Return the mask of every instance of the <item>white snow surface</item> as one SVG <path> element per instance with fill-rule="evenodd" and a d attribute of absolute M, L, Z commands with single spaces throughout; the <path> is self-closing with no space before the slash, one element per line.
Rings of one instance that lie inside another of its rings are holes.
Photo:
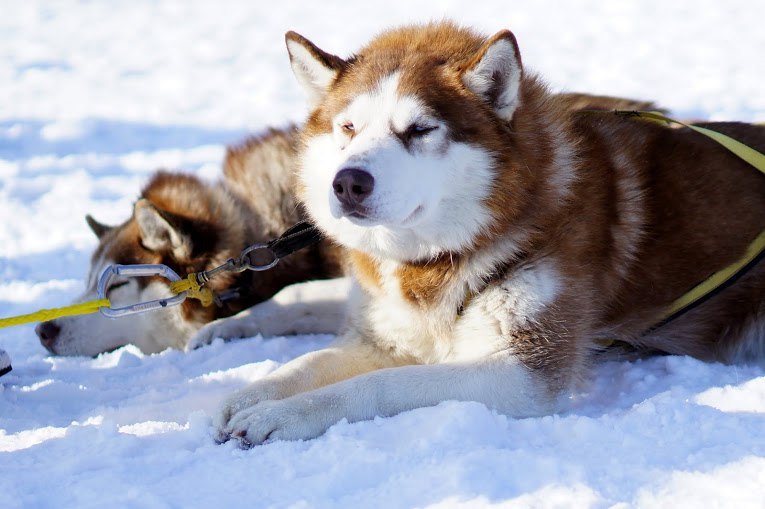
<path fill-rule="evenodd" d="M 620 507 L 765 507 L 765 368 L 753 366 L 725 366 L 679 357 L 602 364 L 571 398 L 571 408 L 560 415 L 514 421 L 479 404 L 451 402 L 362 423 L 340 422 L 318 439 L 302 442 L 277 442 L 247 450 L 212 442 L 211 415 L 224 396 L 302 353 L 327 345 L 331 337 L 254 338 L 212 345 L 187 354 L 175 351 L 145 356 L 132 346 L 94 358 L 51 358 L 39 344 L 30 325 L 0 330 L 0 346 L 12 355 L 14 371 L 0 379 L 0 508 L 74 507 L 352 507 Z M 95 240 L 82 218 L 87 212 L 113 224 L 126 218 L 144 180 L 157 167 L 181 168 L 213 180 L 219 175 L 224 146 L 265 127 L 302 119 L 306 104 L 289 68 L 282 33 L 294 28 L 331 52 L 348 55 L 381 29 L 406 22 L 451 18 L 489 33 L 509 27 L 518 37 L 525 65 L 542 73 L 553 88 L 655 99 L 681 117 L 765 121 L 764 8 L 763 2 L 689 0 L 537 2 L 485 2 L 386 0 L 382 2 L 158 2 L 154 1 L 44 2 L 3 2 L 0 32 L 0 317 L 66 304 L 80 292 Z"/>

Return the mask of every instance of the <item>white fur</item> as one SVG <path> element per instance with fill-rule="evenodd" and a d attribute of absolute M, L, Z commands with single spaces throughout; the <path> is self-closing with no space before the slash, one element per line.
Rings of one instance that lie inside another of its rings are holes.
<path fill-rule="evenodd" d="M 548 179 L 547 184 L 552 190 L 558 200 L 562 202 L 569 196 L 572 186 L 579 176 L 576 171 L 578 167 L 573 144 L 568 133 L 557 123 L 556 119 L 550 119 L 546 122 L 549 127 L 552 138 L 552 142 L 554 157 L 553 163 L 550 165 L 554 172 Z"/>
<path fill-rule="evenodd" d="M 308 439 L 322 434 L 329 426 L 344 418 L 351 422 L 385 416 L 451 399 L 481 402 L 505 414 L 518 417 L 543 414 L 554 410 L 559 401 L 546 392 L 542 383 L 514 355 L 512 342 L 513 332 L 526 328 L 557 296 L 563 284 L 556 270 L 546 262 L 521 268 L 500 283 L 483 291 L 471 301 L 462 318 L 457 320 L 455 304 L 465 297 L 463 290 L 476 273 L 473 265 L 458 275 L 452 289 L 446 291 L 447 297 L 432 309 L 422 310 L 406 302 L 390 276 L 396 269 L 396 262 L 385 262 L 381 268 L 384 285 L 382 293 L 373 297 L 365 293 L 353 295 L 349 302 L 349 330 L 330 348 L 300 357 L 231 397 L 223 404 L 215 420 L 221 441 L 230 436 L 239 437 L 246 446 L 276 439 Z"/>
<path fill-rule="evenodd" d="M 128 337 L 131 330 L 131 325 L 128 321 L 107 318 L 99 313 L 67 317 L 57 319 L 53 321 L 61 330 L 54 344 L 50 347 L 53 353 L 60 355 L 80 355 L 93 356 L 116 349 L 129 343 Z M 93 261 L 87 280 L 86 291 L 76 299 L 74 303 L 79 303 L 99 299 L 96 289 L 100 276 L 106 267 L 114 263 L 102 254 Z M 114 290 L 109 296 L 117 302 L 127 302 L 131 299 L 139 299 L 137 284 L 133 282 Z M 115 284 L 121 281 L 115 279 Z"/>
<path fill-rule="evenodd" d="M 52 348 L 53 353 L 60 355 L 76 355 L 93 356 L 133 343 L 144 353 L 156 353 L 171 347 L 180 348 L 188 337 L 197 330 L 198 325 L 189 322 L 183 318 L 179 307 L 172 307 L 153 312 L 116 318 L 108 318 L 98 313 L 61 318 L 53 322 L 61 329 Z M 116 288 L 107 294 L 113 307 L 117 307 L 172 296 L 167 285 L 159 282 L 151 283 L 141 291 L 136 279 L 127 279 L 127 284 Z M 97 299 L 98 295 L 95 289 L 95 284 L 104 268 L 110 264 L 109 260 L 102 259 L 93 269 L 89 280 L 91 284 L 86 292 L 79 297 L 75 302 L 84 302 Z"/>
<path fill-rule="evenodd" d="M 491 95 L 492 89 L 498 85 L 495 79 L 497 75 L 502 75 L 501 88 L 496 95 L 494 106 L 495 110 L 500 118 L 509 121 L 518 105 L 518 96 L 522 72 L 520 63 L 516 55 L 516 48 L 510 40 L 503 38 L 498 40 L 488 48 L 485 54 L 476 66 L 463 74 L 463 84 L 478 95 L 485 97 Z"/>
<path fill-rule="evenodd" d="M 765 317 L 761 316 L 749 325 L 742 335 L 743 339 L 738 343 L 738 347 L 731 354 L 731 362 L 736 363 L 755 363 L 765 366 Z"/>
<path fill-rule="evenodd" d="M 562 283 L 561 278 L 555 269 L 547 263 L 543 262 L 535 266 L 526 266 L 519 269 L 499 285 L 488 288 L 472 299 L 462 318 L 457 322 L 452 357 L 459 359 L 475 359 L 491 355 L 504 348 L 513 347 L 505 342 L 514 331 L 528 327 L 545 308 L 553 303 L 561 289 Z M 479 337 L 489 337 L 489 340 L 475 340 Z"/>
<path fill-rule="evenodd" d="M 223 430 L 221 438 L 230 433 L 244 436 L 246 446 L 267 441 L 309 439 L 322 434 L 332 425 L 342 419 L 352 422 L 371 419 L 377 416 L 391 416 L 407 410 L 434 405 L 446 400 L 480 401 L 502 413 L 521 417 L 547 413 L 551 408 L 543 403 L 548 401 L 538 390 L 528 370 L 512 356 L 499 355 L 472 363 L 448 363 L 433 365 L 416 365 L 377 370 L 313 390 L 282 399 L 267 399 L 267 394 L 254 390 L 248 393 L 256 402 L 235 413 Z M 298 368 L 286 364 L 284 371 L 296 372 Z M 302 369 L 317 369 L 317 362 Z M 325 363 L 331 359 L 322 358 Z"/>
<path fill-rule="evenodd" d="M 302 177 L 311 214 L 320 225 L 342 244 L 387 258 L 402 260 L 428 259 L 446 251 L 460 251 L 469 245 L 475 236 L 491 222 L 490 212 L 484 204 L 493 180 L 493 159 L 484 148 L 448 140 L 447 126 L 428 113 L 419 99 L 398 94 L 398 73 L 382 78 L 372 91 L 359 95 L 335 119 L 335 132 L 310 139 L 304 156 Z M 333 193 L 332 182 L 338 171 L 351 167 L 363 168 L 375 178 L 374 190 L 364 203 L 369 209 L 370 215 L 363 219 L 349 218 L 343 214 L 340 202 Z M 408 151 L 394 133 L 404 131 L 413 123 L 439 127 L 414 142 Z M 351 122 L 356 134 L 350 139 L 342 133 L 342 125 Z"/>
<path fill-rule="evenodd" d="M 250 337 L 260 334 L 267 337 L 300 334 L 337 334 L 343 322 L 345 314 L 345 303 L 350 289 L 351 281 L 348 277 L 335 279 L 310 281 L 287 286 L 271 299 L 243 311 L 232 317 L 217 320 L 206 325 L 189 340 L 186 349 L 191 350 L 210 343 L 215 338 L 231 339 L 235 338 Z"/>
<path fill-rule="evenodd" d="M 641 239 L 644 235 L 645 227 L 647 220 L 645 216 L 646 207 L 645 200 L 645 192 L 638 176 L 632 167 L 630 154 L 618 150 L 614 156 L 614 166 L 619 175 L 616 181 L 616 205 L 619 216 L 619 220 L 612 223 L 611 227 L 615 250 L 619 257 L 620 274 L 623 278 L 627 273 L 631 265 L 636 259 L 637 251 L 642 244 Z"/>

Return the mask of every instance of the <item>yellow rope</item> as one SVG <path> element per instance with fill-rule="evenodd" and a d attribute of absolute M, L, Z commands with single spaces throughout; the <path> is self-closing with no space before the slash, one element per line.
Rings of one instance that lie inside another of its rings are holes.
<path fill-rule="evenodd" d="M 111 302 L 107 299 L 100 299 L 63 307 L 49 309 L 45 309 L 29 314 L 6 318 L 0 318 L 0 328 L 8 327 L 30 323 L 47 321 L 62 317 L 94 313 L 98 311 L 100 307 L 111 307 Z"/>
<path fill-rule="evenodd" d="M 62 317 L 96 313 L 102 307 L 110 308 L 112 303 L 107 299 L 100 299 L 58 308 L 44 309 L 28 314 L 0 319 L 0 329 L 30 323 L 47 321 Z M 210 306 L 214 300 L 212 291 L 208 288 L 202 286 L 198 283 L 196 274 L 191 273 L 185 279 L 172 283 L 169 288 L 176 295 L 187 291 L 187 297 L 197 299 L 205 306 Z"/>
<path fill-rule="evenodd" d="M 198 282 L 196 273 L 191 273 L 184 279 L 174 282 L 170 284 L 170 290 L 175 294 L 179 294 L 183 292 L 187 292 L 187 298 L 193 298 L 201 301 L 202 305 L 206 307 L 211 305 L 214 299 L 212 291 L 209 288 L 201 286 Z"/>

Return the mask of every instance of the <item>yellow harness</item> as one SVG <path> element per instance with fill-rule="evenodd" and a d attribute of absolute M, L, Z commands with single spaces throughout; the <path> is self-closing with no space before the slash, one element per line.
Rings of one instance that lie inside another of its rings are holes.
<path fill-rule="evenodd" d="M 654 328 L 666 323 L 675 317 L 693 307 L 742 274 L 752 266 L 762 259 L 765 254 L 765 229 L 750 243 L 744 254 L 739 260 L 715 273 L 672 303 L 658 319 L 658 323 Z M 765 175 L 765 155 L 742 143 L 724 134 L 702 127 L 686 124 L 663 115 L 657 112 L 624 112 L 624 114 L 642 119 L 664 123 L 673 123 L 687 127 L 715 141 L 751 165 Z"/>

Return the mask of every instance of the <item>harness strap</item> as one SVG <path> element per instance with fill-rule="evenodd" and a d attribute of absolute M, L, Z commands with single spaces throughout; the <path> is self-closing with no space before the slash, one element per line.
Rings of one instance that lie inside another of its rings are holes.
<path fill-rule="evenodd" d="M 763 230 L 748 247 L 741 259 L 717 272 L 676 300 L 665 310 L 659 323 L 649 330 L 653 330 L 662 326 L 710 299 L 732 285 L 752 268 L 765 258 L 765 230 Z"/>
<path fill-rule="evenodd" d="M 741 259 L 716 272 L 673 302 L 663 313 L 659 318 L 659 322 L 646 332 L 650 332 L 664 325 L 708 300 L 733 284 L 765 257 L 765 229 L 750 243 Z M 765 155 L 746 145 L 724 134 L 710 129 L 681 122 L 657 112 L 615 111 L 616 115 L 621 115 L 668 124 L 672 123 L 687 127 L 715 141 L 765 175 Z"/>
<path fill-rule="evenodd" d="M 615 110 L 615 114 L 663 123 L 680 125 L 691 129 L 715 141 L 745 161 L 764 174 L 765 174 L 765 155 L 746 145 L 722 133 L 706 128 L 684 123 L 666 116 L 658 112 L 627 111 Z"/>
<path fill-rule="evenodd" d="M 267 244 L 268 249 L 274 254 L 275 258 L 280 259 L 285 257 L 297 251 L 315 244 L 321 241 L 324 237 L 318 227 L 307 221 L 301 221 L 288 229 L 280 236 Z"/>

